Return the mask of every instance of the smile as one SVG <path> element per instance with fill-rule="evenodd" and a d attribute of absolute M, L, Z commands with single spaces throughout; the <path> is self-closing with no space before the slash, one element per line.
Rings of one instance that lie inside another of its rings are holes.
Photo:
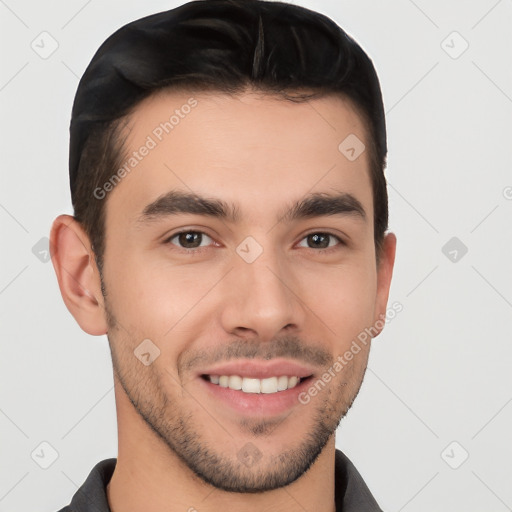
<path fill-rule="evenodd" d="M 279 392 L 294 388 L 304 379 L 296 376 L 274 376 L 262 379 L 246 377 L 242 377 L 238 375 L 203 375 L 203 378 L 214 384 L 224 388 L 228 388 L 246 393 L 261 393 L 270 394 Z"/>

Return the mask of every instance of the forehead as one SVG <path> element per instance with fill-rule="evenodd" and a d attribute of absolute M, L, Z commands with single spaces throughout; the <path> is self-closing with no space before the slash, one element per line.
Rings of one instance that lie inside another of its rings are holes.
<path fill-rule="evenodd" d="M 333 193 L 351 193 L 363 204 L 370 217 L 372 197 L 369 167 L 368 143 L 364 121 L 350 101 L 340 97 L 327 96 L 302 102 L 294 102 L 278 97 L 249 92 L 232 96 L 215 92 L 192 92 L 162 91 L 141 102 L 130 116 L 125 129 L 126 138 L 121 162 L 122 178 L 109 194 L 107 217 L 121 208 L 133 221 L 145 206 L 163 194 L 176 189 L 204 196 L 215 197 L 236 205 L 243 218 L 263 219 L 281 208 L 283 204 L 312 192 Z"/>

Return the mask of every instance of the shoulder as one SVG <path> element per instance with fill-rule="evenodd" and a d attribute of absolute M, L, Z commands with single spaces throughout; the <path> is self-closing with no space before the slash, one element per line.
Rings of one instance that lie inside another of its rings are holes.
<path fill-rule="evenodd" d="M 98 462 L 92 469 L 82 485 L 73 496 L 70 504 L 59 510 L 58 512 L 111 512 L 108 503 L 106 492 L 106 487 L 111 478 L 117 462 L 117 458 L 110 458 Z"/>
<path fill-rule="evenodd" d="M 382 512 L 382 511 L 358 470 L 346 455 L 340 450 L 336 448 L 335 457 L 335 499 L 337 510 L 347 512 L 359 512 L 364 510 L 366 512 Z"/>

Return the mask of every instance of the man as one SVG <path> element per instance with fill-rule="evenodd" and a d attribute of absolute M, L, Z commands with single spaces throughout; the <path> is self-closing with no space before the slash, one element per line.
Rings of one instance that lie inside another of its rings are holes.
<path fill-rule="evenodd" d="M 70 177 L 74 216 L 62 215 L 55 220 L 51 234 L 52 258 L 64 301 L 82 329 L 93 336 L 107 334 L 113 362 L 119 445 L 117 458 L 99 462 L 64 511 L 82 512 L 225 511 L 381 511 L 357 469 L 335 445 L 335 430 L 357 395 L 365 373 L 371 341 L 383 328 L 397 239 L 387 231 L 388 215 L 385 177 L 386 135 L 381 93 L 373 65 L 361 48 L 327 17 L 291 4 L 253 0 L 192 1 L 178 8 L 138 20 L 118 30 L 100 47 L 80 81 L 71 116 Z"/>

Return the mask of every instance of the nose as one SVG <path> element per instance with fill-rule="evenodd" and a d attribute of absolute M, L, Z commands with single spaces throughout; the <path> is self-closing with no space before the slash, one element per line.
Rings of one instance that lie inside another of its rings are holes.
<path fill-rule="evenodd" d="M 221 316 L 221 321 L 225 331 L 238 337 L 256 337 L 261 341 L 268 341 L 281 333 L 290 334 L 302 328 L 304 319 L 304 306 L 297 289 L 298 285 L 292 271 L 272 252 L 266 249 L 252 264 L 245 261 L 237 255 L 234 259 L 234 267 L 224 285 L 225 299 Z"/>

